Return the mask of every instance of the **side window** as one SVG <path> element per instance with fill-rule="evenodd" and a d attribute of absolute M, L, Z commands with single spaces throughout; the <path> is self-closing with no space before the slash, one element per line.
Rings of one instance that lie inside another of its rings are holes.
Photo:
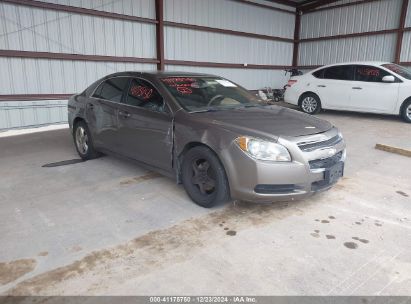
<path fill-rule="evenodd" d="M 101 94 L 102 88 L 104 84 L 104 82 L 100 84 L 95 90 L 93 95 L 91 96 L 97 98 L 101 98 Z"/>
<path fill-rule="evenodd" d="M 324 73 L 325 69 L 322 69 L 317 71 L 311 74 L 313 75 L 313 76 L 317 78 L 322 79 L 324 78 Z"/>
<path fill-rule="evenodd" d="M 355 80 L 357 81 L 370 82 L 382 82 L 382 78 L 386 76 L 391 74 L 384 70 L 371 66 L 356 66 L 355 76 Z"/>
<path fill-rule="evenodd" d="M 125 101 L 126 104 L 130 105 L 144 108 L 159 112 L 165 112 L 165 106 L 164 101 L 162 97 L 154 87 L 148 82 L 141 79 L 132 79 L 130 85 Z"/>
<path fill-rule="evenodd" d="M 116 78 L 112 78 L 105 81 L 97 88 L 93 96 L 93 97 L 108 100 L 115 102 L 121 102 L 121 100 L 123 93 L 127 86 L 129 78 L 125 77 L 118 77 Z"/>
<path fill-rule="evenodd" d="M 353 80 L 354 76 L 353 73 L 353 66 L 345 65 L 341 66 L 335 66 L 325 69 L 323 78 L 327 79 L 342 80 Z"/>

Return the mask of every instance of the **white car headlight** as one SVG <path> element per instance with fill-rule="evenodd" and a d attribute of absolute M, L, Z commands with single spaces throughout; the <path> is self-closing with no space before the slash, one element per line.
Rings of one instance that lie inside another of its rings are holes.
<path fill-rule="evenodd" d="M 243 136 L 236 139 L 237 145 L 245 152 L 255 159 L 267 161 L 287 162 L 291 161 L 291 157 L 289 151 L 283 146 L 277 143 L 272 142 L 250 137 Z"/>

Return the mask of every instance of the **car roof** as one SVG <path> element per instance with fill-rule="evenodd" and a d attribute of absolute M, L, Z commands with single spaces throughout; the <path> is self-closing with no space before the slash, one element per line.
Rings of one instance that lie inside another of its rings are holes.
<path fill-rule="evenodd" d="M 357 61 L 355 62 L 345 62 L 332 64 L 321 66 L 321 68 L 334 66 L 345 65 L 367 65 L 380 66 L 384 64 L 390 64 L 390 62 L 378 61 Z"/>
<path fill-rule="evenodd" d="M 171 72 L 167 71 L 158 71 L 152 70 L 154 71 L 130 71 L 118 72 L 107 75 L 103 77 L 96 81 L 87 88 L 84 92 L 87 92 L 87 94 L 93 91 L 99 84 L 108 79 L 115 77 L 127 76 L 128 77 L 143 77 L 150 81 L 157 79 L 165 77 L 219 77 L 219 76 L 208 74 L 203 73 L 181 72 L 175 71 Z"/>
<path fill-rule="evenodd" d="M 320 66 L 310 71 L 310 73 L 313 73 L 319 70 L 321 70 L 325 68 L 337 66 L 346 65 L 362 65 L 381 66 L 385 64 L 392 64 L 391 62 L 377 61 L 357 61 L 353 62 L 344 62 L 326 65 Z"/>
<path fill-rule="evenodd" d="M 214 75 L 201 73 L 185 72 L 181 72 L 175 71 L 171 72 L 167 71 L 156 71 L 152 70 L 154 71 L 131 71 L 119 72 L 108 75 L 104 78 L 110 77 L 123 76 L 147 76 L 151 78 L 173 77 L 178 77 L 176 76 L 185 77 L 190 77 L 192 76 L 197 77 L 201 76 L 206 77 L 217 77 Z"/>

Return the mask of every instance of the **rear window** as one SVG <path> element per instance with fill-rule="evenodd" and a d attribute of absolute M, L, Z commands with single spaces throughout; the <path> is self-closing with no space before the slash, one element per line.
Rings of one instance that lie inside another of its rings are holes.
<path fill-rule="evenodd" d="M 326 69 L 322 69 L 317 71 L 316 71 L 312 73 L 313 76 L 317 78 L 322 79 L 324 74 L 324 70 Z"/>
<path fill-rule="evenodd" d="M 356 66 L 355 79 L 356 81 L 369 82 L 382 82 L 383 77 L 391 75 L 391 74 L 386 71 L 376 67 L 372 66 Z"/>
<path fill-rule="evenodd" d="M 122 98 L 124 90 L 125 90 L 129 80 L 129 78 L 125 77 L 118 77 L 116 78 L 112 78 L 105 81 L 97 88 L 93 96 L 93 97 L 107 100 L 115 102 L 120 102 Z"/>
<path fill-rule="evenodd" d="M 383 67 L 388 69 L 393 72 L 409 80 L 411 80 L 411 69 L 395 64 L 384 64 Z"/>
<path fill-rule="evenodd" d="M 344 66 L 335 66 L 325 69 L 323 78 L 327 79 L 342 80 L 353 80 L 353 67 L 348 65 Z"/>

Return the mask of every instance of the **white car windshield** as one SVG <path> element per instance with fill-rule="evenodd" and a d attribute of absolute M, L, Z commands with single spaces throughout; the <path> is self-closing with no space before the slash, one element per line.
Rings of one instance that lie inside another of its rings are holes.
<path fill-rule="evenodd" d="M 382 66 L 399 75 L 409 80 L 411 80 L 411 70 L 405 67 L 395 64 L 383 64 Z"/>
<path fill-rule="evenodd" d="M 215 110 L 222 110 L 227 109 L 248 107 L 261 106 L 260 100 L 245 89 L 225 79 L 214 77 L 169 77 L 160 79 L 168 90 L 183 108 L 190 112 L 199 112 Z"/>

